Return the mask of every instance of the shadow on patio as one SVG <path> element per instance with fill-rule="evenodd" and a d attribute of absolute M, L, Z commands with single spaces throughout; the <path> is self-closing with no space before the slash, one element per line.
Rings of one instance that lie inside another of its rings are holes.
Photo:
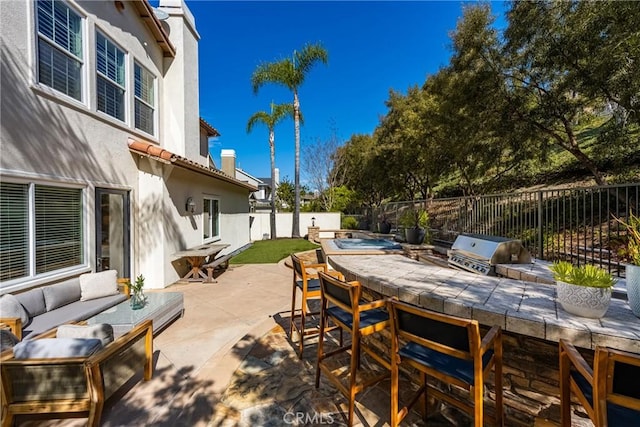
<path fill-rule="evenodd" d="M 159 292 L 183 292 L 185 314 L 154 337 L 154 376 L 150 382 L 141 382 L 139 377 L 131 381 L 106 403 L 102 418 L 102 426 L 252 426 L 313 425 L 345 425 L 346 399 L 323 378 L 319 390 L 314 388 L 315 374 L 316 340 L 309 338 L 303 361 L 299 359 L 288 336 L 291 283 L 291 270 L 282 264 L 232 266 L 218 277 L 218 283 L 175 284 Z M 388 380 L 359 394 L 355 422 L 365 426 L 380 426 L 388 424 L 389 398 L 389 384 Z M 86 419 L 45 420 L 23 421 L 19 426 L 86 426 Z M 421 425 L 422 421 L 416 413 L 402 425 Z M 429 419 L 429 425 L 453 425 L 440 423 L 437 419 Z"/>

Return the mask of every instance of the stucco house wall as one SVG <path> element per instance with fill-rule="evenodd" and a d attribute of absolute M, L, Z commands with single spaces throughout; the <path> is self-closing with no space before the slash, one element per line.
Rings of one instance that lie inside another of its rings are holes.
<path fill-rule="evenodd" d="M 206 177 L 194 181 L 192 175 L 179 168 L 173 168 L 166 180 L 166 199 L 170 205 L 170 219 L 165 223 L 165 227 L 173 222 L 177 224 L 181 232 L 180 240 L 175 240 L 168 243 L 167 248 L 171 253 L 206 242 L 218 241 L 231 244 L 230 248 L 222 253 L 226 253 L 245 244 L 249 241 L 249 232 L 248 221 L 249 209 L 245 194 L 238 193 L 231 184 L 217 183 L 215 179 Z M 219 234 L 216 238 L 205 240 L 203 236 L 203 198 L 211 198 L 219 200 L 220 218 Z M 191 196 L 195 203 L 195 208 L 192 214 L 185 209 L 186 200 Z M 165 166 L 165 170 L 172 167 Z"/>
<path fill-rule="evenodd" d="M 69 269 L 0 282 L 0 293 L 11 292 L 53 282 L 96 269 L 96 248 L 95 191 L 97 187 L 129 191 L 130 196 L 130 275 L 144 274 L 149 288 L 162 288 L 175 281 L 181 272 L 172 265 L 174 252 L 203 243 L 202 228 L 202 200 L 197 205 L 198 210 L 191 216 L 185 213 L 185 199 L 190 193 L 197 200 L 206 194 L 220 196 L 220 240 L 231 244 L 230 251 L 249 243 L 248 196 L 250 189 L 136 154 L 129 149 L 128 141 L 134 139 L 164 148 L 206 166 L 210 160 L 200 150 L 200 128 L 198 106 L 198 89 L 197 34 L 193 17 L 180 0 L 161 0 L 160 6 L 168 10 L 170 18 L 162 24 L 168 26 L 171 41 L 176 49 L 175 57 L 168 57 L 131 2 L 124 2 L 122 11 L 113 1 L 65 1 L 72 9 L 83 17 L 83 101 L 77 101 L 37 81 L 37 36 L 34 1 L 0 1 L 0 91 L 2 98 L 0 105 L 0 182 L 31 182 L 82 189 L 83 208 L 84 263 Z M 126 53 L 126 113 L 124 122 L 96 110 L 96 31 L 100 32 Z M 134 77 L 133 64 L 135 60 L 155 76 L 156 122 L 154 136 L 135 129 L 133 123 L 134 99 L 132 95 Z"/>
<path fill-rule="evenodd" d="M 35 174 L 63 180 L 67 179 L 98 183 L 102 185 L 132 186 L 136 180 L 137 172 L 126 143 L 128 136 L 136 136 L 156 142 L 160 140 L 136 130 L 132 126 L 95 110 L 95 77 L 89 74 L 85 80 L 85 104 L 72 99 L 44 85 L 39 84 L 35 75 L 35 34 L 32 2 L 0 2 L 0 13 L 2 36 L 2 77 L 1 81 L 2 99 L 1 111 L 2 141 L 0 163 L 3 173 Z M 95 30 L 97 29 L 125 48 L 139 62 L 158 76 L 162 76 L 162 53 L 140 19 L 132 20 L 130 16 L 116 13 L 112 2 L 88 2 L 73 4 L 76 9 L 87 16 L 85 51 L 85 60 L 89 69 L 95 70 L 95 52 L 89 48 L 95 46 Z M 93 13 L 99 13 L 109 18 L 112 22 L 96 17 Z M 159 92 L 163 91 L 162 79 L 158 79 Z M 132 70 L 128 70 L 128 81 L 132 80 Z"/>

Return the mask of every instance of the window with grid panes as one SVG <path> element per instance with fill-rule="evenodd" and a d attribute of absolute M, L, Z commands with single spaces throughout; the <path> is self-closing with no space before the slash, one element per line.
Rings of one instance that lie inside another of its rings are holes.
<path fill-rule="evenodd" d="M 135 82 L 134 86 L 135 98 L 135 128 L 143 131 L 149 134 L 154 134 L 154 95 L 155 77 L 148 71 L 137 63 L 134 64 L 134 78 Z"/>
<path fill-rule="evenodd" d="M 37 36 L 38 82 L 80 101 L 82 100 L 82 69 L 83 65 L 82 50 L 82 18 L 61 0 L 49 1 L 41 0 L 36 2 Z"/>
<path fill-rule="evenodd" d="M 29 183 L 16 183 L 2 182 L 0 188 L 0 282 L 14 279 L 25 278 L 62 269 L 83 265 L 84 261 L 82 189 L 59 187 Z M 29 222 L 33 223 L 33 227 L 29 227 Z"/>
<path fill-rule="evenodd" d="M 98 32 L 96 35 L 96 57 L 97 87 L 97 109 L 109 115 L 122 121 L 125 121 L 125 54 L 114 43 Z"/>

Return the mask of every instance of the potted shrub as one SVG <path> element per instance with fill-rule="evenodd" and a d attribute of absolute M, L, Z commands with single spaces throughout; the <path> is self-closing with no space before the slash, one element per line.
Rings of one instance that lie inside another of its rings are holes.
<path fill-rule="evenodd" d="M 386 219 L 388 218 L 384 215 L 383 215 L 381 220 L 378 224 L 378 232 L 384 234 L 389 234 L 391 230 L 391 223 Z"/>
<path fill-rule="evenodd" d="M 640 317 L 640 217 L 636 216 L 631 211 L 627 223 L 618 218 L 613 217 L 628 230 L 628 240 L 625 255 L 629 263 L 625 269 L 625 273 L 627 293 L 628 302 L 635 316 Z"/>
<path fill-rule="evenodd" d="M 550 268 L 557 283 L 557 298 L 565 311 L 582 317 L 597 318 L 603 317 L 609 306 L 613 287 L 615 283 L 614 277 L 602 268 L 588 264 L 577 267 L 566 261 L 561 261 L 553 264 Z"/>
<path fill-rule="evenodd" d="M 368 218 L 366 217 L 362 217 L 358 222 L 357 229 L 360 230 L 369 230 L 370 228 L 370 222 Z"/>
<path fill-rule="evenodd" d="M 399 224 L 405 228 L 405 238 L 408 244 L 421 244 L 425 238 L 427 223 L 428 225 L 428 215 L 425 209 L 412 207 L 404 211 L 399 218 Z"/>

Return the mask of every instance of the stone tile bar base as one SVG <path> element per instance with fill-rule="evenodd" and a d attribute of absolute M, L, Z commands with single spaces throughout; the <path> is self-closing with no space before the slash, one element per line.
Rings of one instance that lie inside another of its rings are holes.
<path fill-rule="evenodd" d="M 506 426 L 525 426 L 542 425 L 546 422 L 559 423 L 560 418 L 559 403 L 558 340 L 563 337 L 574 343 L 590 362 L 596 345 L 603 345 L 640 354 L 640 320 L 633 315 L 626 301 L 614 298 L 606 315 L 601 319 L 580 318 L 566 313 L 557 302 L 555 285 L 503 278 L 482 276 L 456 270 L 443 268 L 414 261 L 402 256 L 389 255 L 385 256 L 331 256 L 328 262 L 349 280 L 359 280 L 372 298 L 396 296 L 403 301 L 429 309 L 461 317 L 476 319 L 486 330 L 496 324 L 503 328 L 504 365 L 504 382 Z M 388 337 L 379 344 L 381 349 L 389 348 Z M 574 425 L 580 425 L 581 417 L 573 416 Z M 494 398 L 490 384 L 486 399 Z M 574 405 L 574 412 L 584 412 L 580 405 Z"/>

